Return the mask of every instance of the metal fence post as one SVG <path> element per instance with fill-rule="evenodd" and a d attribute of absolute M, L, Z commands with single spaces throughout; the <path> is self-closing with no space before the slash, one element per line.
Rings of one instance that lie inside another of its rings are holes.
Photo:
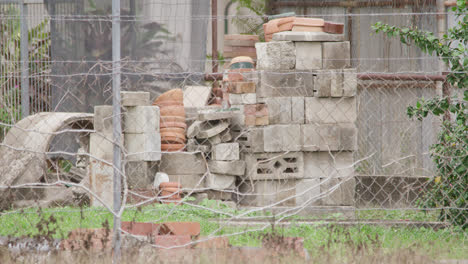
<path fill-rule="evenodd" d="M 22 119 L 28 116 L 30 112 L 29 101 L 29 82 L 28 59 L 29 55 L 28 48 L 28 28 L 27 19 L 28 9 L 27 5 L 24 0 L 20 1 L 20 43 L 21 65 L 21 109 Z"/>
<path fill-rule="evenodd" d="M 113 109 L 113 138 L 114 142 L 113 153 L 113 207 L 115 215 L 114 215 L 113 238 L 113 259 L 114 263 L 120 263 L 121 251 L 121 236 L 120 232 L 121 220 L 119 213 L 121 208 L 121 152 L 120 145 L 122 133 L 121 128 L 121 111 L 120 106 L 121 102 L 120 87 L 121 83 L 120 44 L 120 38 L 121 34 L 120 29 L 120 0 L 112 0 L 112 54 L 113 64 L 112 71 Z"/>

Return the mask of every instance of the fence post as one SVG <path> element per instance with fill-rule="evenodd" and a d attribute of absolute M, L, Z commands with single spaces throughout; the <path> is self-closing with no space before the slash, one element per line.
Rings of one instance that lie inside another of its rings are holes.
<path fill-rule="evenodd" d="M 120 263 L 121 251 L 121 235 L 120 231 L 121 221 L 120 215 L 121 203 L 121 152 L 120 145 L 122 133 L 121 128 L 121 110 L 120 106 L 121 102 L 120 85 L 121 78 L 120 47 L 121 32 L 120 31 L 120 0 L 112 0 L 112 61 L 112 80 L 113 102 L 113 138 L 114 142 L 113 151 L 113 203 L 114 216 L 113 237 L 113 263 Z"/>
<path fill-rule="evenodd" d="M 24 0 L 20 1 L 20 44 L 21 66 L 21 117 L 24 118 L 28 116 L 30 112 L 29 101 L 29 80 L 28 59 L 29 55 L 28 48 L 28 30 L 27 19 L 28 9 L 27 5 Z"/>

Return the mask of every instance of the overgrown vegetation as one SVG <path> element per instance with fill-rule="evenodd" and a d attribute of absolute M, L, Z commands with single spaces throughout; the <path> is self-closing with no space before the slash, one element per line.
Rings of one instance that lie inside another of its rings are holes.
<path fill-rule="evenodd" d="M 438 142 L 431 147 L 431 155 L 436 165 L 437 173 L 433 187 L 420 199 L 419 205 L 424 208 L 441 208 L 439 220 L 447 220 L 456 225 L 460 226 L 464 229 L 468 229 L 468 122 L 468 3 L 464 0 L 457 0 L 457 6 L 453 8 L 458 21 L 456 25 L 448 30 L 448 33 L 439 39 L 431 32 L 422 31 L 416 28 L 401 28 L 381 23 L 374 24 L 373 28 L 377 33 L 381 32 L 391 36 L 399 36 L 402 43 L 419 47 L 425 53 L 439 56 L 450 69 L 446 81 L 451 85 L 463 90 L 463 98 L 453 97 L 435 98 L 430 100 L 420 99 L 415 106 L 408 106 L 407 113 L 409 117 L 421 120 L 430 114 L 445 117 L 438 138 Z"/>

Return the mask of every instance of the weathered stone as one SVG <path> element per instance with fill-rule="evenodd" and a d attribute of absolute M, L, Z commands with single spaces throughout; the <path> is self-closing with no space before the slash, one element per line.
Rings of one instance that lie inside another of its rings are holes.
<path fill-rule="evenodd" d="M 90 148 L 89 152 L 91 157 L 92 157 L 110 162 L 112 162 L 113 158 L 113 138 L 112 134 L 106 134 L 90 133 L 90 144 L 89 148 Z"/>
<path fill-rule="evenodd" d="M 299 96 L 304 97 L 314 96 L 314 78 L 312 72 L 294 72 L 288 71 L 280 72 L 276 72 L 260 71 L 260 85 L 257 89 L 257 98 L 268 97 L 288 97 L 290 96 L 295 97 Z"/>
<path fill-rule="evenodd" d="M 160 164 L 160 171 L 166 173 L 170 175 L 198 174 L 204 174 L 206 171 L 206 162 L 203 157 L 201 153 L 193 153 L 175 152 L 173 153 L 163 153 Z"/>
<path fill-rule="evenodd" d="M 135 107 L 127 107 L 124 116 L 123 129 L 123 133 L 153 133 L 159 131 L 159 124 L 160 118 L 159 107 L 155 106 L 137 106 Z"/>
<path fill-rule="evenodd" d="M 113 125 L 113 117 L 112 106 L 103 105 L 101 106 L 95 106 L 94 109 L 94 127 L 95 131 L 102 133 L 105 133 L 112 134 L 113 128 L 112 123 Z"/>
<path fill-rule="evenodd" d="M 294 206 L 296 202 L 294 197 L 296 193 L 295 186 L 295 180 L 258 180 L 254 181 L 247 181 L 240 185 L 240 191 L 243 195 L 243 196 L 240 202 L 242 205 L 253 206 L 265 206 L 269 205 L 274 206 Z"/>
<path fill-rule="evenodd" d="M 256 91 L 256 83 L 254 82 L 229 82 L 229 92 L 233 94 L 238 94 L 255 93 Z"/>
<path fill-rule="evenodd" d="M 229 110 L 205 110 L 199 111 L 198 118 L 199 121 L 208 121 L 217 120 L 230 119 L 235 115 L 235 111 L 232 111 L 228 109 Z"/>
<path fill-rule="evenodd" d="M 324 178 L 320 179 L 320 185 L 321 195 L 325 196 L 321 200 L 321 205 L 354 205 L 355 199 L 354 200 L 355 192 L 355 185 L 356 185 L 354 177 L 350 176 L 345 178 Z"/>
<path fill-rule="evenodd" d="M 328 151 L 355 150 L 357 145 L 357 130 L 352 123 L 342 123 L 338 124 L 308 124 L 302 125 L 302 144 L 303 142 L 302 151 Z"/>
<path fill-rule="evenodd" d="M 350 59 L 350 41 L 345 41 L 343 42 L 324 42 L 322 51 L 323 53 L 323 69 L 339 69 L 348 68 L 351 66 Z"/>
<path fill-rule="evenodd" d="M 161 137 L 159 133 L 155 132 L 151 133 L 128 133 L 124 134 L 124 138 L 125 146 L 127 152 L 126 157 L 128 161 L 159 161 L 161 158 Z"/>
<path fill-rule="evenodd" d="M 270 98 L 265 98 L 264 101 L 268 108 L 269 124 L 291 124 L 292 111 L 291 102 L 291 97 L 272 97 Z"/>
<path fill-rule="evenodd" d="M 306 123 L 338 123 L 355 122 L 357 117 L 356 101 L 354 97 L 346 98 L 327 98 L 305 97 L 305 111 Z"/>
<path fill-rule="evenodd" d="M 241 105 L 252 104 L 256 104 L 256 94 L 254 93 L 246 93 L 244 94 L 229 94 L 229 101 L 231 105 Z"/>
<path fill-rule="evenodd" d="M 343 96 L 346 97 L 351 97 L 356 96 L 357 90 L 357 83 L 358 85 L 357 77 L 357 73 L 356 69 L 343 69 Z"/>
<path fill-rule="evenodd" d="M 344 41 L 344 35 L 342 34 L 332 34 L 321 32 L 304 32 L 284 31 L 286 32 L 281 32 L 273 34 L 273 40 L 276 41 L 287 41 L 302 42 L 306 41 L 319 42 L 323 42 Z"/>
<path fill-rule="evenodd" d="M 257 69 L 262 70 L 290 70 L 295 68 L 296 56 L 294 43 L 289 41 L 284 41 L 280 42 L 268 42 L 256 43 L 255 46 L 257 54 Z"/>
<path fill-rule="evenodd" d="M 89 164 L 88 173 L 90 180 L 90 189 L 98 198 L 91 196 L 91 206 L 101 206 L 105 205 L 112 209 L 113 201 L 113 167 L 110 165 L 97 160 L 91 158 Z"/>
<path fill-rule="evenodd" d="M 260 153 L 256 154 L 252 153 L 246 153 L 244 157 L 246 164 L 246 179 L 259 180 L 300 179 L 304 177 L 304 167 L 303 152 L 296 152 L 294 153 Z"/>
<path fill-rule="evenodd" d="M 295 151 L 300 151 L 302 143 L 301 140 L 301 128 L 298 124 L 296 125 L 274 125 L 268 126 L 264 128 L 264 148 L 265 152 Z"/>
<path fill-rule="evenodd" d="M 239 144 L 237 143 L 222 143 L 224 144 L 219 144 L 212 147 L 212 159 L 215 160 L 228 161 L 239 160 Z"/>
<path fill-rule="evenodd" d="M 245 172 L 245 161 L 240 160 L 234 161 L 219 161 L 213 160 L 208 162 L 208 167 L 210 171 L 210 172 L 218 174 L 224 174 L 231 175 L 244 176 Z"/>
<path fill-rule="evenodd" d="M 206 106 L 211 95 L 211 92 L 212 88 L 207 86 L 187 86 L 184 88 L 183 99 L 183 103 L 185 107 L 202 107 Z"/>
<path fill-rule="evenodd" d="M 320 42 L 294 42 L 296 49 L 296 70 L 313 70 L 322 69 L 322 46 Z"/>
<path fill-rule="evenodd" d="M 303 124 L 305 119 L 305 112 L 304 97 L 291 97 L 291 107 L 292 111 L 291 123 L 296 124 Z"/>
<path fill-rule="evenodd" d="M 187 138 L 191 139 L 196 137 L 200 131 L 203 123 L 202 121 L 194 121 L 188 128 L 186 134 L 187 134 Z"/>
<path fill-rule="evenodd" d="M 295 198 L 296 206 L 304 206 L 317 205 L 319 204 L 320 196 L 320 179 L 316 178 L 318 179 L 304 179 L 296 180 L 295 184 L 296 188 L 296 196 Z"/>
<path fill-rule="evenodd" d="M 244 105 L 231 105 L 231 109 L 235 109 L 233 118 L 231 120 L 231 125 L 234 126 L 244 126 L 245 124 Z"/>
<path fill-rule="evenodd" d="M 200 126 L 200 131 L 197 133 L 196 138 L 203 139 L 209 138 L 221 133 L 229 127 L 229 123 L 224 121 L 222 122 L 216 122 L 218 123 L 212 122 L 203 122 Z"/>
<path fill-rule="evenodd" d="M 203 190 L 205 187 L 205 182 L 206 178 L 205 175 L 201 174 L 178 174 L 176 175 L 170 174 L 168 175 L 170 182 L 177 182 L 181 184 L 183 191 L 183 192 L 187 193 L 190 192 Z"/>
<path fill-rule="evenodd" d="M 205 152 L 205 153 L 209 152 L 211 148 L 209 145 L 201 144 L 195 139 L 189 139 L 187 142 L 186 146 L 187 152 Z"/>
<path fill-rule="evenodd" d="M 157 167 L 156 163 L 152 162 L 144 161 L 130 161 L 125 164 L 126 177 L 127 183 L 129 189 L 144 189 L 149 187 L 153 185 L 154 181 L 155 174 L 157 173 Z"/>
<path fill-rule="evenodd" d="M 316 76 L 314 80 L 314 86 L 315 92 L 316 97 L 339 97 L 343 96 L 343 77 L 341 71 L 335 71 L 326 70 L 322 71 L 318 71 Z"/>
<path fill-rule="evenodd" d="M 339 149 L 342 150 L 347 150 L 352 151 L 357 150 L 357 129 L 353 123 L 341 123 L 340 126 L 340 144 Z"/>
<path fill-rule="evenodd" d="M 238 129 L 233 131 L 233 135 L 234 141 L 239 143 L 241 152 L 248 152 L 255 153 L 264 152 L 263 128 L 249 128 L 247 129 Z"/>
<path fill-rule="evenodd" d="M 205 192 L 210 200 L 218 200 L 227 201 L 231 201 L 233 196 L 234 195 L 232 190 L 207 190 Z"/>
<path fill-rule="evenodd" d="M 150 105 L 150 93 L 148 92 L 143 92 L 139 91 L 139 92 L 138 92 L 125 91 L 121 92 L 121 105 L 125 107 L 128 106 L 146 106 Z"/>
<path fill-rule="evenodd" d="M 207 188 L 215 190 L 231 190 L 235 189 L 235 186 L 236 176 L 227 175 L 223 175 L 219 174 L 210 173 L 207 175 L 206 184 L 206 188 Z"/>
<path fill-rule="evenodd" d="M 304 152 L 304 172 L 305 170 L 304 178 L 313 178 L 315 179 L 333 177 L 339 177 L 339 178 L 351 176 L 354 174 L 353 161 L 353 152 L 347 152 L 343 151 L 337 152 L 327 152 Z"/>

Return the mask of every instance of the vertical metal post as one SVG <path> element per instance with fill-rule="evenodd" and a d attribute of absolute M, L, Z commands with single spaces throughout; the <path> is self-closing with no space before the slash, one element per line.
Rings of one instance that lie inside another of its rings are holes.
<path fill-rule="evenodd" d="M 112 80 L 113 102 L 113 141 L 114 139 L 113 153 L 113 207 L 115 215 L 114 217 L 113 236 L 113 259 L 114 263 L 120 263 L 121 251 L 121 234 L 120 232 L 121 220 L 119 212 L 121 207 L 121 152 L 120 145 L 122 133 L 121 128 L 121 110 L 120 106 L 121 102 L 121 95 L 120 91 L 121 79 L 121 65 L 120 61 L 121 57 L 121 51 L 120 46 L 121 42 L 120 21 L 120 0 L 112 0 Z"/>
<path fill-rule="evenodd" d="M 213 0 L 211 1 L 212 13 L 212 63 L 212 72 L 214 73 L 218 72 L 218 63 L 217 58 L 218 60 L 218 54 L 217 49 L 218 51 L 217 42 L 217 34 L 218 36 L 217 29 L 217 0 Z"/>
<path fill-rule="evenodd" d="M 28 11 L 27 4 L 22 0 L 20 3 L 20 43 L 21 67 L 21 110 L 22 118 L 26 117 L 30 114 L 29 85 L 29 77 L 28 62 L 29 58 L 28 45 L 28 30 L 27 19 Z"/>
<path fill-rule="evenodd" d="M 437 22 L 438 38 L 441 39 L 443 38 L 447 31 L 447 16 L 445 15 L 446 11 L 445 0 L 437 0 L 436 5 L 437 3 Z M 443 84 L 442 93 L 442 97 L 448 98 L 448 99 L 450 103 L 451 92 L 450 88 L 450 84 L 449 84 L 446 79 Z M 446 71 L 447 67 L 443 61 L 444 60 L 440 59 L 439 64 L 439 71 L 443 76 Z M 444 115 L 443 120 L 448 121 L 450 121 L 451 118 L 449 110 Z"/>

